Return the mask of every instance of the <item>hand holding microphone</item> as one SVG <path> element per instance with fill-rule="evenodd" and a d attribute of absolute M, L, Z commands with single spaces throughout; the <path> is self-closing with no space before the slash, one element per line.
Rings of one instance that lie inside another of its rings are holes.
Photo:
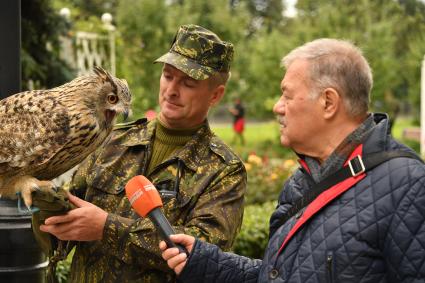
<path fill-rule="evenodd" d="M 175 232 L 161 210 L 162 202 L 159 193 L 151 182 L 146 177 L 139 175 L 130 179 L 125 188 L 126 194 L 132 206 L 139 215 L 143 217 L 149 217 L 169 248 L 174 247 L 178 248 L 180 253 L 188 254 L 187 250 L 182 246 L 170 240 L 170 235 L 175 234 Z"/>

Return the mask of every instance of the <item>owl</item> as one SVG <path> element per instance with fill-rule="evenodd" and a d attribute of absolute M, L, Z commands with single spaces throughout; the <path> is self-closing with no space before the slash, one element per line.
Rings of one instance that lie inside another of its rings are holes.
<path fill-rule="evenodd" d="M 61 86 L 47 90 L 35 90 L 18 93 L 0 101 L 0 194 L 4 197 L 15 198 L 17 193 L 20 192 L 26 206 L 30 208 L 32 204 L 31 192 L 35 190 L 45 190 L 50 189 L 54 186 L 51 180 L 57 177 L 80 163 L 91 153 L 103 144 L 112 131 L 117 115 L 122 114 L 127 117 L 131 109 L 131 95 L 126 81 L 114 77 L 100 67 L 94 67 L 94 74 L 79 77 Z"/>

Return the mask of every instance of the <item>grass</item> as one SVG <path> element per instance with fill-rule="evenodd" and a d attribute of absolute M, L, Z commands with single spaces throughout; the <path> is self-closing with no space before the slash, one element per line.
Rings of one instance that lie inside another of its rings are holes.
<path fill-rule="evenodd" d="M 392 133 L 395 139 L 405 144 L 410 147 L 414 150 L 419 154 L 420 154 L 420 145 L 419 141 L 407 139 L 403 138 L 403 130 L 407 128 L 415 127 L 419 127 L 415 123 L 415 119 L 411 117 L 401 117 L 397 119 L 392 129 Z"/>
<path fill-rule="evenodd" d="M 268 122 L 254 123 L 246 123 L 244 134 L 246 142 L 246 146 L 256 145 L 261 142 L 272 141 L 279 142 L 279 128 L 277 122 L 273 121 Z M 227 143 L 231 143 L 234 135 L 231 123 L 227 124 L 221 123 L 219 124 L 212 124 L 212 128 L 215 133 Z"/>
<path fill-rule="evenodd" d="M 233 143 L 232 140 L 234 135 L 231 122 L 227 123 L 212 123 L 211 127 L 214 132 L 230 146 L 245 160 L 250 153 L 254 152 L 258 155 L 274 158 L 278 157 L 285 158 L 289 157 L 293 155 L 289 149 L 283 148 L 280 144 L 280 140 L 279 127 L 277 122 L 273 120 L 265 122 L 251 122 L 247 123 L 244 131 L 245 141 L 245 145 L 241 145 L 240 143 Z M 417 152 L 419 153 L 419 142 L 404 139 L 402 135 L 404 129 L 415 126 L 414 123 L 414 119 L 410 117 L 399 117 L 396 121 L 393 130 L 393 134 L 394 138 L 411 147 Z"/>
<path fill-rule="evenodd" d="M 393 133 L 394 138 L 401 140 L 403 131 L 406 128 L 413 127 L 413 118 L 405 117 L 399 117 L 401 118 L 397 118 L 394 125 L 392 135 Z"/>
<path fill-rule="evenodd" d="M 266 156 L 271 158 L 280 157 L 285 157 L 292 154 L 290 150 L 283 148 L 280 144 L 279 124 L 273 120 L 272 121 L 262 122 L 252 122 L 246 123 L 244 133 L 245 141 L 245 145 L 241 145 L 239 141 L 233 142 L 234 135 L 231 123 L 212 123 L 211 125 L 212 131 L 230 146 L 245 160 L 249 153 L 256 153 L 257 155 Z"/>

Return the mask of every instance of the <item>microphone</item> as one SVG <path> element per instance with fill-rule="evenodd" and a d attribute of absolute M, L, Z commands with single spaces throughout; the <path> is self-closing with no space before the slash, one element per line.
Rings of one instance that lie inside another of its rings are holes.
<path fill-rule="evenodd" d="M 169 248 L 174 247 L 178 248 L 180 253 L 184 253 L 189 254 L 185 247 L 171 241 L 170 235 L 176 233 L 160 209 L 163 206 L 162 201 L 158 192 L 152 183 L 144 176 L 138 175 L 129 180 L 125 187 L 126 194 L 134 210 L 141 216 L 145 218 L 147 216 L 153 223 L 156 228 L 157 229 Z"/>

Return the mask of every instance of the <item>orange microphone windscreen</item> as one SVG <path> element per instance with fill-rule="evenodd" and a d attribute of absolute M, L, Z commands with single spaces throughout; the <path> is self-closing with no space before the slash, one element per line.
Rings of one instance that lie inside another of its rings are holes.
<path fill-rule="evenodd" d="M 137 213 L 143 217 L 145 217 L 154 209 L 158 207 L 162 207 L 162 202 L 160 196 L 158 192 L 152 183 L 144 176 L 140 175 L 135 176 L 128 181 L 125 187 L 126 194 L 128 199 L 129 199 L 130 203 Z"/>

